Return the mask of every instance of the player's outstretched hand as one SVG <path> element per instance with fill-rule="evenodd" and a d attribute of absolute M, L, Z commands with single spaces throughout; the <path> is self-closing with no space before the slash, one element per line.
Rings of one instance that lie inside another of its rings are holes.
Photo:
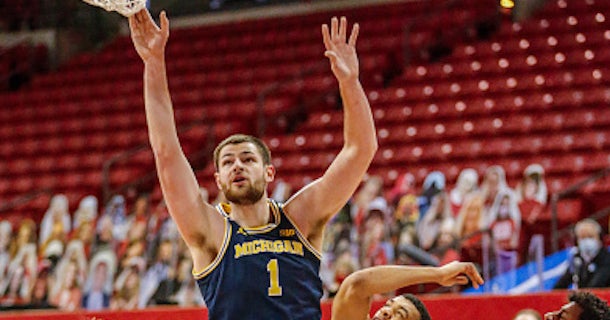
<path fill-rule="evenodd" d="M 334 16 L 331 20 L 330 31 L 327 24 L 322 24 L 322 34 L 325 47 L 325 56 L 329 58 L 331 63 L 331 69 L 339 82 L 346 80 L 358 78 L 359 70 L 358 59 L 356 53 L 355 46 L 359 31 L 359 26 L 356 22 L 353 26 L 351 34 L 347 41 L 347 21 L 345 17 L 341 17 L 340 21 Z"/>
<path fill-rule="evenodd" d="M 164 10 L 160 15 L 160 29 L 155 22 L 147 9 L 143 9 L 130 17 L 129 18 L 129 23 L 132 41 L 137 52 L 143 61 L 146 62 L 153 58 L 162 59 L 164 56 L 165 47 L 169 36 L 169 21 Z"/>
<path fill-rule="evenodd" d="M 485 282 L 474 265 L 471 263 L 454 261 L 439 268 L 441 276 L 437 282 L 444 286 L 463 285 L 467 284 L 470 279 L 474 288 L 477 288 Z"/>

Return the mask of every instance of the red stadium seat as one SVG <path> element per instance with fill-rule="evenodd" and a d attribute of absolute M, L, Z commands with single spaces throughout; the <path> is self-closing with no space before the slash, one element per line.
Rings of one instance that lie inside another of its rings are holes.
<path fill-rule="evenodd" d="M 585 170 L 590 171 L 595 171 L 603 169 L 610 167 L 610 155 L 604 152 L 596 152 L 594 153 L 585 154 L 585 160 L 583 165 Z"/>
<path fill-rule="evenodd" d="M 483 140 L 480 153 L 481 156 L 494 157 L 504 157 L 509 154 L 510 154 L 512 146 L 512 140 L 509 138 L 497 138 L 493 139 L 487 139 Z"/>
<path fill-rule="evenodd" d="M 452 144 L 452 151 L 451 155 L 453 159 L 460 159 L 464 158 L 469 159 L 477 159 L 480 155 L 483 150 L 483 143 L 479 141 L 471 140 L 458 140 Z"/>
<path fill-rule="evenodd" d="M 325 128 L 334 129 L 338 128 L 342 125 L 343 121 L 343 114 L 339 112 L 321 112 L 319 113 L 310 114 L 306 122 L 303 127 L 303 130 L 319 130 Z"/>

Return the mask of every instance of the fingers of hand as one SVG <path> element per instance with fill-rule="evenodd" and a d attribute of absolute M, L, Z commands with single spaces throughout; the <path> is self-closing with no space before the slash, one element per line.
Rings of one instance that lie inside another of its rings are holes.
<path fill-rule="evenodd" d="M 347 23 L 346 16 L 345 18 L 344 16 L 340 18 L 339 31 L 338 35 L 338 39 L 341 43 L 345 43 L 346 39 L 347 27 Z"/>
<path fill-rule="evenodd" d="M 153 21 L 153 19 L 149 11 L 148 10 L 144 10 L 143 13 L 143 19 L 144 19 L 151 22 Z"/>
<path fill-rule="evenodd" d="M 167 17 L 167 15 L 165 11 L 162 11 L 160 15 L 161 30 L 162 30 L 165 35 L 169 34 L 169 21 Z"/>
<path fill-rule="evenodd" d="M 478 281 L 478 279 L 471 274 L 466 274 L 468 275 L 462 276 L 466 279 L 464 283 L 465 284 L 469 282 L 469 281 L 472 282 L 472 286 L 476 289 L 478 288 L 481 283 L 482 285 L 482 283 Z"/>
<path fill-rule="evenodd" d="M 339 23 L 337 17 L 333 17 L 331 20 L 331 31 L 330 29 L 331 39 L 333 40 L 337 39 L 338 35 L 338 25 Z"/>
<path fill-rule="evenodd" d="M 353 26 L 351 34 L 349 40 L 348 44 L 351 46 L 355 47 L 359 32 L 359 24 L 357 23 L 356 22 Z"/>
<path fill-rule="evenodd" d="M 132 33 L 136 34 L 137 35 L 141 34 L 142 30 L 142 25 L 141 21 L 139 17 L 139 13 L 136 13 L 136 14 L 130 17 L 129 20 L 130 26 Z"/>
<path fill-rule="evenodd" d="M 142 40 L 144 30 L 143 30 L 141 25 L 138 21 L 133 15 L 129 20 L 129 25 L 131 33 L 131 38 L 133 39 L 134 43 L 140 43 Z"/>
<path fill-rule="evenodd" d="M 325 51 L 324 55 L 327 57 L 334 63 L 337 59 L 338 58 L 335 52 L 328 50 L 326 51 Z"/>
<path fill-rule="evenodd" d="M 463 285 L 468 283 L 468 278 L 466 276 L 460 275 L 455 278 L 455 282 L 458 284 L 459 284 Z"/>
<path fill-rule="evenodd" d="M 135 15 L 133 15 L 128 18 L 128 22 L 132 35 L 133 35 L 136 26 Z"/>
<path fill-rule="evenodd" d="M 476 274 L 477 276 L 477 280 L 479 284 L 484 284 L 485 281 L 484 280 L 481 275 L 477 272 Z"/>
<path fill-rule="evenodd" d="M 325 47 L 326 51 L 330 49 L 331 42 L 331 38 L 329 33 L 329 29 L 327 24 L 323 24 L 322 27 L 322 32 L 323 40 Z"/>
<path fill-rule="evenodd" d="M 478 286 L 484 283 L 484 281 L 482 277 L 478 272 L 474 266 L 475 265 L 469 264 L 466 270 L 466 274 L 471 280 L 476 289 Z"/>
<path fill-rule="evenodd" d="M 147 32 L 157 30 L 158 32 L 159 28 L 154 21 L 150 13 L 147 9 L 143 9 L 134 15 L 137 23 L 138 27 Z"/>
<path fill-rule="evenodd" d="M 136 25 L 139 31 L 143 33 L 148 31 L 150 27 L 150 23 L 147 19 L 147 11 L 143 10 L 141 10 L 135 15 L 136 19 Z"/>
<path fill-rule="evenodd" d="M 336 16 L 331 19 L 330 30 L 327 24 L 322 24 L 322 33 L 325 46 L 328 51 L 330 44 L 342 44 L 346 42 L 347 38 L 347 29 L 348 23 L 346 17 L 341 17 L 339 21 Z M 355 23 L 352 28 L 351 34 L 348 40 L 348 45 L 355 46 L 358 37 L 359 31 L 359 24 Z"/>
<path fill-rule="evenodd" d="M 484 280 L 473 264 L 472 263 L 470 268 L 472 275 L 473 273 L 473 278 L 477 280 L 475 281 L 480 284 L 483 284 L 484 282 Z"/>
<path fill-rule="evenodd" d="M 135 14 L 135 20 L 140 24 L 144 22 L 144 17 L 146 13 L 145 12 L 146 10 L 144 9 L 142 10 L 141 10 Z"/>

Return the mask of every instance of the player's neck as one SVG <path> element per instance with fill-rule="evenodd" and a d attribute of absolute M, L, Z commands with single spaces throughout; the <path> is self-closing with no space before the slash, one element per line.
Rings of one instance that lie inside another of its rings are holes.
<path fill-rule="evenodd" d="M 270 221 L 270 217 L 271 215 L 267 197 L 263 196 L 260 200 L 253 204 L 249 205 L 239 205 L 231 202 L 231 212 L 230 217 L 240 225 L 244 227 L 250 228 L 263 226 L 267 225 Z"/>

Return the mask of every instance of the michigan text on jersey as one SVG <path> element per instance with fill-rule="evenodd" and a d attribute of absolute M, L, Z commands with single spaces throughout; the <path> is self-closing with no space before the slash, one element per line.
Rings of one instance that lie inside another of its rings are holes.
<path fill-rule="evenodd" d="M 277 240 L 273 241 L 269 240 L 254 240 L 234 245 L 235 253 L 235 260 L 243 256 L 251 255 L 268 252 L 275 253 L 288 253 L 303 256 L 304 254 L 303 249 L 303 245 L 301 242 L 288 240 Z"/>

